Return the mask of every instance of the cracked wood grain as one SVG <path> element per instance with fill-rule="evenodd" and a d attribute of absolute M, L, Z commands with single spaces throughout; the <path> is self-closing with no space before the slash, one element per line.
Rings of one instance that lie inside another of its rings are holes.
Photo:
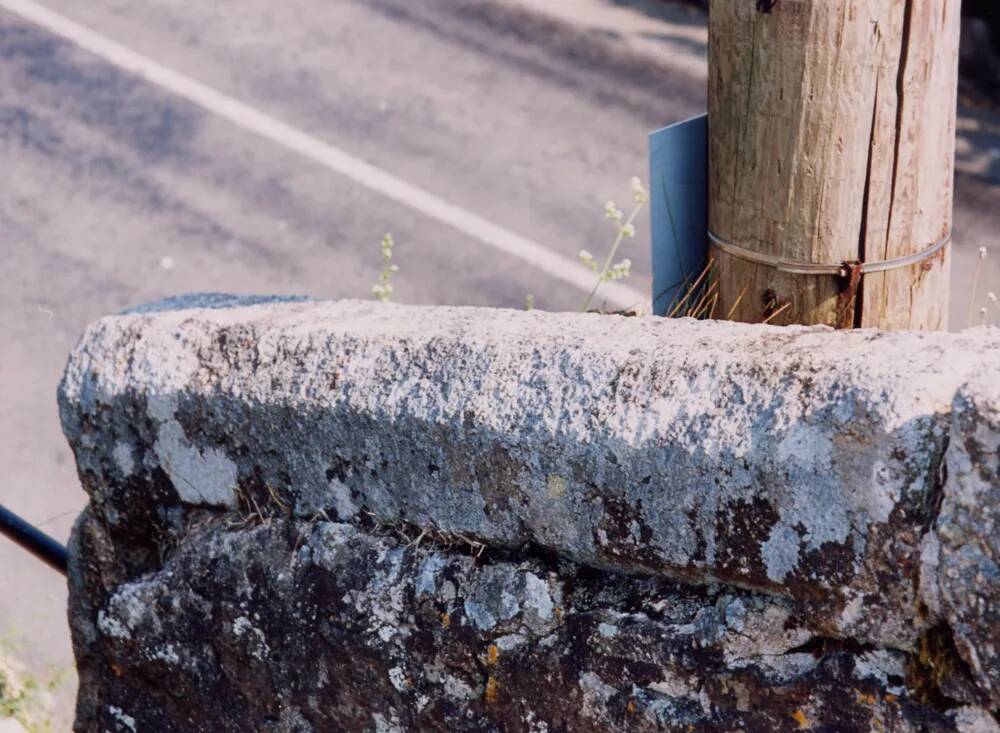
<path fill-rule="evenodd" d="M 709 38 L 709 224 L 714 233 L 757 251 L 809 262 L 832 263 L 887 259 L 915 253 L 940 237 L 951 225 L 959 2 L 920 3 L 909 0 L 831 0 L 784 0 L 765 13 L 749 2 L 714 3 L 710 13 Z M 769 300 L 790 304 L 774 322 L 936 330 L 946 326 L 949 264 L 947 250 L 917 265 L 863 277 L 859 287 L 847 291 L 840 277 L 786 274 L 715 251 L 720 281 L 719 313 L 727 313 L 739 299 L 732 318 L 755 323 L 764 319 Z"/>

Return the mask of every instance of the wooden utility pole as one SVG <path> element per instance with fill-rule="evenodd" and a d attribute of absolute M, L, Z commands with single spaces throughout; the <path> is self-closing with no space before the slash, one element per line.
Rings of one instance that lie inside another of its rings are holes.
<path fill-rule="evenodd" d="M 949 251 L 947 240 L 951 228 L 960 0 L 711 0 L 709 28 L 709 223 L 720 291 L 719 313 L 755 323 L 784 308 L 771 322 L 893 329 L 939 329 L 947 326 Z M 875 263 L 931 252 L 914 263 L 879 271 Z M 840 272 L 792 273 L 798 263 L 829 265 Z"/>

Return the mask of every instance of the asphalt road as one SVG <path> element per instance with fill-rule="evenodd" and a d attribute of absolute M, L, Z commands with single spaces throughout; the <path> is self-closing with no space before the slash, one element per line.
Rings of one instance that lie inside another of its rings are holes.
<path fill-rule="evenodd" d="M 7 285 L 0 290 L 0 501 L 64 540 L 84 499 L 59 428 L 54 396 L 65 356 L 88 321 L 137 303 L 180 292 L 211 291 L 300 293 L 323 297 L 368 297 L 379 272 L 379 240 L 389 230 L 397 241 L 398 301 L 521 307 L 528 292 L 545 309 L 578 308 L 583 293 L 525 259 L 506 254 L 406 204 L 360 185 L 313 157 L 304 156 L 114 65 L 14 13 L 0 10 L 0 244 Z M 704 33 L 700 16 L 638 0 L 538 0 L 530 11 L 523 0 L 221 0 L 208 4 L 181 0 L 45 0 L 44 5 L 163 65 L 353 155 L 447 203 L 573 259 L 580 248 L 603 252 L 611 233 L 601 211 L 606 199 L 628 200 L 628 177 L 645 174 L 647 132 L 704 110 Z M 42 678 L 71 664 L 61 579 L 8 544 L 0 541 L 0 654 L 13 655 Z M 959 127 L 960 172 L 956 186 L 956 294 L 967 293 L 977 246 L 989 245 L 1000 224 L 1000 126 L 990 113 L 964 113 Z M 624 253 L 635 263 L 634 287 L 648 290 L 647 226 Z M 70 673 L 56 694 L 57 730 L 67 722 L 74 684 Z M 999 249 L 981 280 L 1000 291 Z M 964 323 L 966 304 L 952 308 Z"/>

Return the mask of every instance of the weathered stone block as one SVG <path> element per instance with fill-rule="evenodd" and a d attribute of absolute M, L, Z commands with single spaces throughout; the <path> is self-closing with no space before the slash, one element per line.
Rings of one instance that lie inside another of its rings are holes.
<path fill-rule="evenodd" d="M 472 535 L 487 543 L 514 547 L 531 541 L 589 565 L 655 573 L 700 583 L 723 582 L 790 596 L 818 631 L 910 647 L 925 624 L 916 612 L 920 542 L 934 520 L 953 397 L 974 373 L 995 373 L 1000 359 L 1000 334 L 986 329 L 959 335 L 772 329 L 734 324 L 449 308 L 408 308 L 344 302 L 283 304 L 216 310 L 182 310 L 109 317 L 91 327 L 71 359 L 61 391 L 63 420 L 97 513 L 122 532 L 162 530 L 173 508 L 198 504 L 226 509 L 279 502 L 304 517 L 322 510 L 347 522 L 362 513 Z"/>
<path fill-rule="evenodd" d="M 276 730 L 673 730 L 778 730 L 827 725 L 839 730 L 974 730 L 997 708 L 997 406 L 1000 330 L 978 329 L 959 334 L 885 333 L 462 308 L 412 308 L 355 302 L 247 302 L 216 296 L 157 304 L 92 324 L 71 357 L 60 391 L 60 412 L 91 506 L 76 532 L 71 615 L 81 672 L 80 729 L 112 725 L 110 707 L 151 725 L 183 727 L 195 708 L 203 725 L 271 725 Z M 313 680 L 319 660 L 340 675 L 330 690 Z M 483 551 L 478 562 L 439 542 L 457 540 Z M 386 536 L 392 526 L 415 541 L 412 547 Z M 215 712 L 184 702 L 216 699 Z"/>

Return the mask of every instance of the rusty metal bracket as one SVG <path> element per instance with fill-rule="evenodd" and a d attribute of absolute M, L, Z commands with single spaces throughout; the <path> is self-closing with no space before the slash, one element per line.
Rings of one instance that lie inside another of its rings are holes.
<path fill-rule="evenodd" d="M 836 329 L 848 329 L 853 327 L 855 311 L 857 307 L 857 300 L 863 272 L 863 263 L 859 261 L 847 261 L 841 265 L 841 289 L 838 295 Z"/>

